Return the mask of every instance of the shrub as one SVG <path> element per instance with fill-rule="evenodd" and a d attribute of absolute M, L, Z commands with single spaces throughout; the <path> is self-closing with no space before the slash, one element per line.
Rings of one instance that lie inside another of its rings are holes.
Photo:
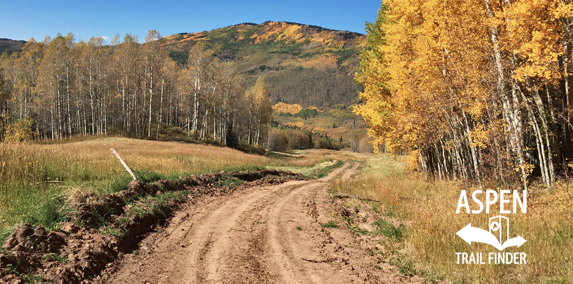
<path fill-rule="evenodd" d="M 30 140 L 35 136 L 32 127 L 34 123 L 30 117 L 26 117 L 22 119 L 16 120 L 11 124 L 7 126 L 4 134 L 5 142 L 10 143 L 17 143 Z"/>
<path fill-rule="evenodd" d="M 294 116 L 300 117 L 306 119 L 314 117 L 318 115 L 319 114 L 318 110 L 314 109 L 304 109 L 300 111 Z"/>
<path fill-rule="evenodd" d="M 245 141 L 240 141 L 238 144 L 236 149 L 249 154 L 266 155 L 266 151 L 262 146 L 256 145 L 251 145 Z"/>
<path fill-rule="evenodd" d="M 272 130 L 270 134 L 269 135 L 268 146 L 269 150 L 274 151 L 283 152 L 289 149 L 289 141 L 283 131 L 276 130 Z"/>
<path fill-rule="evenodd" d="M 235 131 L 234 132 L 232 124 L 229 123 L 227 127 L 226 133 L 226 137 L 225 142 L 228 147 L 237 149 L 237 148 L 239 144 L 238 138 Z"/>

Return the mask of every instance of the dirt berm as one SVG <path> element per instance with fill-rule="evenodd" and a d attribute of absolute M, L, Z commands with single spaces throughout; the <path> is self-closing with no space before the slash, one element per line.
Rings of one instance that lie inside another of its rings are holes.
<path fill-rule="evenodd" d="M 58 230 L 48 231 L 39 225 L 33 229 L 28 223 L 21 225 L 4 243 L 0 252 L 0 283 L 24 283 L 28 282 L 57 283 L 73 283 L 88 282 L 114 263 L 122 255 L 137 249 L 139 243 L 145 236 L 164 225 L 182 205 L 188 207 L 208 197 L 219 197 L 258 186 L 279 184 L 292 180 L 301 180 L 306 179 L 300 175 L 274 170 L 262 170 L 260 171 L 236 171 L 206 174 L 198 176 L 192 176 L 176 180 L 163 180 L 150 184 L 144 184 L 138 181 L 131 182 L 127 189 L 113 194 L 97 195 L 93 193 L 86 193 L 69 200 L 73 203 L 70 211 L 66 212 L 68 221 L 60 224 Z"/>

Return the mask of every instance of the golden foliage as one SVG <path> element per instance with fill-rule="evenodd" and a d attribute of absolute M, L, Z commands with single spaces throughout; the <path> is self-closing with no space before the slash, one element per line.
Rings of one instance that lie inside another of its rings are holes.
<path fill-rule="evenodd" d="M 27 117 L 22 119 L 18 120 L 7 126 L 4 135 L 4 142 L 9 143 L 18 143 L 26 141 L 32 140 L 36 134 L 32 128 L 34 122 L 31 118 Z"/>
<path fill-rule="evenodd" d="M 485 0 L 455 1 L 447 0 L 389 0 L 384 2 L 375 23 L 367 25 L 368 41 L 356 79 L 365 89 L 359 94 L 364 102 L 353 110 L 364 117 L 377 150 L 383 145 L 392 153 L 411 152 L 419 167 L 426 172 L 441 176 L 444 169 L 449 170 L 448 175 L 459 176 L 481 183 L 483 172 L 492 173 L 498 181 L 521 179 L 525 181 L 527 174 L 524 145 L 529 141 L 536 141 L 536 148 L 532 150 L 539 157 L 542 178 L 549 188 L 554 180 L 553 153 L 559 152 L 559 144 L 550 140 L 565 136 L 559 128 L 550 128 L 549 117 L 554 124 L 559 117 L 572 119 L 570 112 L 556 113 L 562 101 L 560 85 L 570 65 L 564 53 L 573 36 L 568 27 L 573 15 L 572 3 L 553 0 L 524 0 L 497 2 Z M 519 169 L 518 173 L 511 171 L 515 166 Z"/>
<path fill-rule="evenodd" d="M 293 115 L 299 112 L 304 108 L 298 104 L 289 104 L 282 102 L 278 102 L 277 104 L 273 105 L 272 110 L 278 113 L 288 113 Z"/>

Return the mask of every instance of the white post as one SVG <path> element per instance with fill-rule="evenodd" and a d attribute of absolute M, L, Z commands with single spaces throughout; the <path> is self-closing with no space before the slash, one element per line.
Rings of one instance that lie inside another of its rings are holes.
<path fill-rule="evenodd" d="M 137 179 L 133 173 L 127 165 L 116 151 L 112 148 L 111 149 L 111 150 L 113 153 L 119 160 L 125 168 L 130 175 L 132 176 L 133 180 L 137 180 Z"/>

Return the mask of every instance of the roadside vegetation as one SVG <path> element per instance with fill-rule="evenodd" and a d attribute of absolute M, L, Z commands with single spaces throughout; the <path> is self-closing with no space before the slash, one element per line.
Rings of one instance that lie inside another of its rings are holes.
<path fill-rule="evenodd" d="M 114 148 L 128 164 L 140 181 L 148 183 L 163 179 L 171 179 L 204 173 L 237 170 L 254 170 L 268 168 L 291 170 L 313 177 L 314 173 L 332 165 L 332 156 L 328 150 L 307 151 L 297 156 L 284 158 L 248 154 L 230 148 L 199 144 L 151 141 L 123 138 L 89 138 L 83 139 L 76 137 L 63 143 L 51 144 L 14 144 L 0 143 L 0 244 L 13 230 L 14 226 L 22 222 L 29 223 L 34 226 L 39 224 L 49 229 L 61 221 L 70 201 L 86 192 L 93 192 L 97 194 L 113 193 L 126 189 L 128 184 L 132 179 L 109 149 Z"/>
<path fill-rule="evenodd" d="M 518 234 L 528 241 L 519 248 L 509 248 L 504 252 L 525 252 L 527 256 L 527 265 L 467 265 L 457 264 L 455 252 L 482 252 L 486 263 L 488 252 L 499 252 L 487 244 L 476 243 L 468 244 L 456 235 L 458 231 L 470 223 L 475 227 L 487 228 L 489 218 L 499 214 L 499 207 L 493 208 L 490 214 L 455 214 L 461 189 L 465 189 L 471 192 L 478 188 L 466 188 L 463 183 L 444 180 L 429 180 L 415 172 L 409 171 L 405 165 L 407 160 L 398 161 L 387 154 L 367 157 L 357 155 L 357 159 L 363 160 L 362 174 L 355 179 L 334 181 L 332 188 L 333 193 L 364 197 L 378 202 L 348 199 L 351 207 L 358 203 L 368 206 L 385 216 L 401 220 L 406 226 L 388 227 L 386 221 L 372 224 L 384 235 L 392 236 L 403 245 L 392 259 L 393 264 L 398 266 L 403 273 L 412 273 L 421 275 L 431 280 L 441 280 L 446 279 L 454 283 L 569 283 L 573 281 L 573 245 L 573 200 L 567 183 L 557 182 L 554 189 L 549 192 L 541 185 L 537 188 L 531 187 L 527 202 L 527 214 L 512 214 L 510 220 L 510 238 Z M 477 208 L 476 204 L 470 203 L 472 210 Z M 354 228 L 358 233 L 362 228 Z M 350 223 L 349 227 L 353 228 L 354 223 Z"/>

